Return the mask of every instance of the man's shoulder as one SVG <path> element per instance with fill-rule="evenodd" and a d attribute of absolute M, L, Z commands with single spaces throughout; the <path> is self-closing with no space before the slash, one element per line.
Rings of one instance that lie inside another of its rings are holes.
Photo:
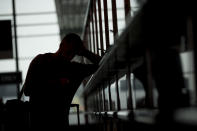
<path fill-rule="evenodd" d="M 51 55 L 48 53 L 44 53 L 46 54 L 39 54 L 34 57 L 32 61 L 32 63 L 39 63 L 44 60 Z"/>
<path fill-rule="evenodd" d="M 33 59 L 38 59 L 48 57 L 52 56 L 52 53 L 42 53 L 44 54 L 39 54 Z"/>

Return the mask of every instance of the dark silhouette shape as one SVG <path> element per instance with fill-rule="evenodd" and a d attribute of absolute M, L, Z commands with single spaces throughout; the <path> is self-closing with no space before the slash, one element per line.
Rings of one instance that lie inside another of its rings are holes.
<path fill-rule="evenodd" d="M 42 129 L 51 129 L 60 130 L 64 127 L 68 127 L 68 116 L 71 102 L 76 91 L 84 78 L 92 74 L 97 70 L 99 62 L 101 58 L 100 56 L 94 54 L 86 49 L 83 45 L 82 41 L 79 36 L 73 33 L 66 35 L 63 39 L 57 52 L 53 53 L 40 54 L 34 58 L 30 64 L 24 85 L 24 94 L 30 97 L 30 112 L 31 126 L 33 130 Z M 94 64 L 84 64 L 80 63 L 72 62 L 71 61 L 75 55 L 83 56 L 90 60 Z"/>

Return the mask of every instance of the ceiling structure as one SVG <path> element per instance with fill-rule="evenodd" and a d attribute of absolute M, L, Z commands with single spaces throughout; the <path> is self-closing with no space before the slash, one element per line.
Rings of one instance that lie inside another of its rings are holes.
<path fill-rule="evenodd" d="M 79 35 L 81 35 L 83 30 L 84 23 L 89 0 L 55 0 L 56 9 L 57 13 L 59 26 L 60 28 L 60 34 L 62 39 L 66 34 L 71 32 L 76 33 Z"/>

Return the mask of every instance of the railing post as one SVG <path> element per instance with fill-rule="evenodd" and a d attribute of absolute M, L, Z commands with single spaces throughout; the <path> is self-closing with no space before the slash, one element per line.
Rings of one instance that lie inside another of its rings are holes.
<path fill-rule="evenodd" d="M 90 25 L 91 27 L 90 23 L 91 25 L 90 20 L 90 18 L 88 18 L 88 29 L 89 43 L 89 50 L 92 51 L 93 51 L 92 47 L 91 43 L 92 45 L 91 36 L 91 30 Z M 90 16 L 89 15 L 89 17 L 90 17 Z"/>
<path fill-rule="evenodd" d="M 131 9 L 130 0 L 124 0 L 124 5 L 125 15 L 125 19 L 127 25 L 127 18 L 130 17 L 130 13 Z"/>
<path fill-rule="evenodd" d="M 113 31 L 114 39 L 115 41 L 115 37 L 118 32 L 117 18 L 117 13 L 116 4 L 116 0 L 111 0 L 112 2 L 112 12 L 113 26 Z"/>
<path fill-rule="evenodd" d="M 93 11 L 95 22 L 95 27 L 96 41 L 96 48 L 97 46 L 96 50 L 98 55 L 99 55 L 99 49 L 98 36 L 98 30 L 97 21 L 97 17 L 96 4 L 96 0 L 93 0 Z"/>
<path fill-rule="evenodd" d="M 109 43 L 110 43 L 109 35 L 109 31 L 108 18 L 108 11 L 107 0 L 103 0 L 104 8 L 104 17 L 105 25 L 105 29 L 106 43 L 106 49 L 108 49 L 110 45 Z"/>
<path fill-rule="evenodd" d="M 92 2 L 91 7 L 90 18 L 92 22 L 92 37 L 93 51 L 94 53 L 98 53 L 96 52 L 95 41 L 95 37 L 94 32 L 95 34 L 94 25 L 94 20 L 93 15 L 94 17 L 93 8 L 93 4 Z"/>
<path fill-rule="evenodd" d="M 100 39 L 101 51 L 101 56 L 105 55 L 104 54 L 103 40 L 103 32 L 102 19 L 101 5 L 101 1 L 99 0 L 97 0 L 98 4 L 98 8 L 99 18 L 99 29 L 100 33 L 99 31 L 100 35 Z"/>

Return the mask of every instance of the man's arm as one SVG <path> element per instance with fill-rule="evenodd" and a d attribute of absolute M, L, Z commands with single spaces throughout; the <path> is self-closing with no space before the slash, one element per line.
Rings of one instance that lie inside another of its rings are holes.
<path fill-rule="evenodd" d="M 83 51 L 82 56 L 86 57 L 86 58 L 92 62 L 93 64 L 97 64 L 98 65 L 101 59 L 102 58 L 98 55 L 97 55 L 86 49 L 84 50 Z"/>
<path fill-rule="evenodd" d="M 77 54 L 77 55 L 85 57 L 89 60 L 94 64 L 100 65 L 99 64 L 99 63 L 101 59 L 101 57 L 99 55 L 95 54 L 88 50 L 83 46 L 82 45 Z"/>

